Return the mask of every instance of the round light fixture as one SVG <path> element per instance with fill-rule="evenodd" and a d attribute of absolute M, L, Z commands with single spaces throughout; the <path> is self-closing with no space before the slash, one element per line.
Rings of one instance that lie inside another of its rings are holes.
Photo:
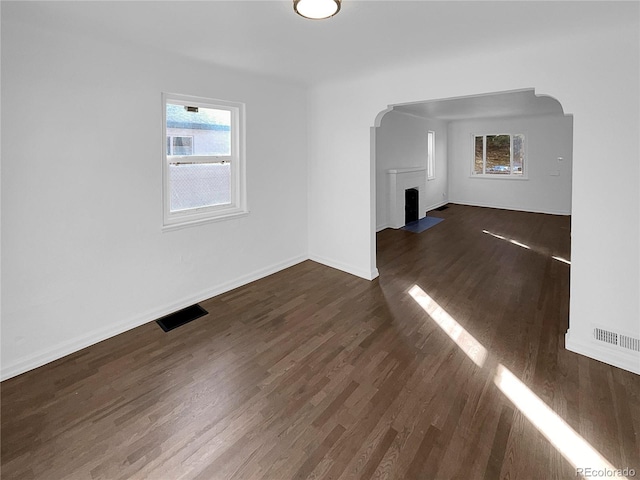
<path fill-rule="evenodd" d="M 293 3 L 294 11 L 305 18 L 312 19 L 324 19 L 336 15 L 340 10 L 341 4 L 341 0 L 294 0 Z"/>

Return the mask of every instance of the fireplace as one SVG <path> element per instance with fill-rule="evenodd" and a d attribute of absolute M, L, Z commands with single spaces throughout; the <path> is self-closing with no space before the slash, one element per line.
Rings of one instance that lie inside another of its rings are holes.
<path fill-rule="evenodd" d="M 426 210 L 426 206 L 424 203 L 426 188 L 426 172 L 425 168 L 416 167 L 412 168 L 392 169 L 387 171 L 389 189 L 388 208 L 389 219 L 388 224 L 391 228 L 402 228 L 409 220 L 407 215 L 409 212 L 404 208 L 407 204 L 407 195 L 410 195 L 412 204 L 411 211 L 411 215 L 412 221 L 418 220 Z M 409 194 L 405 192 L 412 189 L 415 192 Z"/>
<path fill-rule="evenodd" d="M 419 218 L 419 193 L 418 189 L 414 188 L 405 189 L 405 225 L 418 220 Z"/>

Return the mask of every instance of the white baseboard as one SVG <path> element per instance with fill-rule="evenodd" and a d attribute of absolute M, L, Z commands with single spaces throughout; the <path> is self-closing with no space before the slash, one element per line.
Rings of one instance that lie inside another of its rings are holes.
<path fill-rule="evenodd" d="M 451 203 L 461 205 L 482 207 L 515 211 L 521 211 L 535 213 L 539 213 L 557 215 L 565 215 L 563 216 L 571 215 L 571 211 L 557 210 L 551 210 L 531 208 L 526 208 L 507 205 L 487 204 L 475 202 L 471 202 L 450 200 L 448 203 Z"/>
<path fill-rule="evenodd" d="M 629 351 L 627 352 L 612 350 L 606 347 L 598 345 L 589 340 L 580 339 L 570 335 L 570 329 L 565 335 L 565 345 L 567 350 L 571 351 L 608 364 L 631 372 L 640 375 L 640 352 Z"/>
<path fill-rule="evenodd" d="M 425 207 L 425 214 L 430 211 L 434 210 L 437 208 L 447 204 L 451 202 L 448 201 L 444 201 L 442 202 L 436 203 Z M 402 228 L 405 226 L 404 225 L 396 227 L 393 226 L 387 223 L 381 226 L 377 226 L 376 229 L 376 233 L 387 228 L 392 228 L 397 229 Z M 425 217 L 421 217 L 419 218 L 423 218 Z"/>
<path fill-rule="evenodd" d="M 240 277 L 228 282 L 203 290 L 180 301 L 171 303 L 109 326 L 56 345 L 49 349 L 34 354 L 10 364 L 1 366 L 0 379 L 2 381 L 36 368 L 97 343 L 186 307 L 216 296 L 283 270 L 308 259 L 307 256 L 297 256 L 286 261 L 275 264 Z"/>
<path fill-rule="evenodd" d="M 370 271 L 364 270 L 341 262 L 315 255 L 310 255 L 309 259 L 316 262 L 345 272 L 362 278 L 368 280 L 372 280 L 378 277 L 380 275 L 376 267 Z"/>
<path fill-rule="evenodd" d="M 449 203 L 451 203 L 447 200 L 445 201 L 440 202 L 427 206 L 426 209 L 425 213 L 430 211 L 435 210 L 435 209 L 448 204 Z"/>

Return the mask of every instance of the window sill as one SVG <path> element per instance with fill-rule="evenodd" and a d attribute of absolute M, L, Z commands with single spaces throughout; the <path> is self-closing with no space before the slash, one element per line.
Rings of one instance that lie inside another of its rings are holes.
<path fill-rule="evenodd" d="M 529 180 L 528 176 L 518 176 L 504 175 L 479 174 L 475 175 L 470 175 L 469 178 L 474 179 L 481 179 L 502 180 L 514 180 L 518 181 Z"/>
<path fill-rule="evenodd" d="M 244 210 L 210 217 L 194 219 L 186 219 L 178 221 L 175 223 L 166 224 L 162 226 L 162 233 L 200 225 L 210 223 L 218 222 L 243 217 L 249 215 L 249 210 Z"/>

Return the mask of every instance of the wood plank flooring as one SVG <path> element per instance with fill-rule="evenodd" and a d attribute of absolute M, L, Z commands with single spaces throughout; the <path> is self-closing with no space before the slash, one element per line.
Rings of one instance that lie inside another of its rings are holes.
<path fill-rule="evenodd" d="M 640 377 L 564 350 L 564 334 L 567 328 L 570 266 L 553 259 L 553 255 L 569 259 L 570 218 L 454 205 L 434 214 L 446 220 L 420 234 L 391 229 L 378 233 L 379 279 L 369 282 L 309 261 L 202 303 L 210 314 L 166 334 L 152 322 L 1 384 L 2 418 L 2 479 L 416 479 L 577 479 L 575 468 L 496 385 L 496 369 L 505 367 L 616 468 L 634 468 L 640 477 Z M 441 328 L 408 293 L 415 285 L 487 350 L 487 358 L 480 367 Z"/>

